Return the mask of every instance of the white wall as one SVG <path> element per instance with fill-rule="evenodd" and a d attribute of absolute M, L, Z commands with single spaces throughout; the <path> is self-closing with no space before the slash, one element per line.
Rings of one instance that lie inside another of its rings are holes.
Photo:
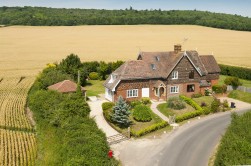
<path fill-rule="evenodd" d="M 110 101 L 113 101 L 113 92 L 107 88 L 105 88 L 105 98 Z"/>

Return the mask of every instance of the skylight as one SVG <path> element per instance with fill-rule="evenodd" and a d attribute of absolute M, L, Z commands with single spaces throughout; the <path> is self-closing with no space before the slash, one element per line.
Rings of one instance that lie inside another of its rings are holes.
<path fill-rule="evenodd" d="M 155 64 L 151 64 L 152 69 L 155 70 L 156 68 Z"/>
<path fill-rule="evenodd" d="M 158 61 L 161 59 L 157 56 L 155 57 L 157 62 Z"/>

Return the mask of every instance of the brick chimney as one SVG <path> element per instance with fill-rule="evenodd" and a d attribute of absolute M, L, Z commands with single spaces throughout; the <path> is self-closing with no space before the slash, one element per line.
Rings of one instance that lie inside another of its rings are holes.
<path fill-rule="evenodd" d="M 180 47 L 183 47 L 179 44 L 175 44 L 177 45 L 174 45 L 174 51 L 177 55 L 178 52 L 181 52 L 182 48 Z"/>

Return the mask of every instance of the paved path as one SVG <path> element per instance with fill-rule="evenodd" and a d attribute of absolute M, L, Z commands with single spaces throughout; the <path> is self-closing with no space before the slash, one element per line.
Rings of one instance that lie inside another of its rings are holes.
<path fill-rule="evenodd" d="M 231 120 L 230 116 L 232 111 L 222 112 L 207 116 L 200 119 L 193 120 L 189 123 L 187 123 L 167 134 L 163 134 L 160 138 L 152 139 L 147 139 L 129 140 L 113 146 L 112 147 L 116 154 L 125 166 L 155 166 L 153 165 L 162 166 L 203 166 L 207 166 L 208 161 L 216 145 L 219 141 L 221 137 L 224 133 Z M 229 102 L 232 101 L 236 103 L 236 108 L 234 111 L 241 113 L 251 109 L 251 105 L 249 104 L 232 99 L 228 99 Z"/>
<path fill-rule="evenodd" d="M 91 109 L 90 116 L 90 117 L 94 117 L 95 120 L 99 128 L 105 133 L 107 137 L 118 134 L 120 134 L 108 124 L 104 118 L 102 108 L 102 103 L 107 101 L 105 100 L 100 100 L 100 99 L 96 101 L 89 101 L 88 103 Z"/>
<path fill-rule="evenodd" d="M 157 109 L 157 105 L 164 103 L 166 103 L 166 101 L 157 102 L 153 101 L 152 102 L 151 107 L 152 111 L 165 121 L 169 122 L 169 119 L 164 115 Z"/>

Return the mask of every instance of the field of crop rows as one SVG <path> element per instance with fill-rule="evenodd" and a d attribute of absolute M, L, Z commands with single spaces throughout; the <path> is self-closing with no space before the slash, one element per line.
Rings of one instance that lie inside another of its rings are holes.
<path fill-rule="evenodd" d="M 29 165 L 34 165 L 36 154 L 36 142 L 34 130 L 29 121 L 26 114 L 26 100 L 29 89 L 34 81 L 33 77 L 5 77 L 0 79 L 0 165 L 14 165 L 18 166 Z"/>

